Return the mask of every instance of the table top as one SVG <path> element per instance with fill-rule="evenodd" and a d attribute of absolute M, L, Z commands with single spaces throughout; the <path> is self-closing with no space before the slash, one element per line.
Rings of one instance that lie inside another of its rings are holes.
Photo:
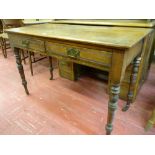
<path fill-rule="evenodd" d="M 52 21 L 51 19 L 41 19 L 37 20 L 31 19 L 25 19 L 22 21 L 24 25 L 28 25 L 39 24 L 48 23 Z"/>
<path fill-rule="evenodd" d="M 52 23 L 56 23 L 69 24 L 76 24 L 91 25 L 95 25 L 110 26 L 119 26 L 134 27 L 145 27 L 150 28 L 155 27 L 155 20 L 133 20 L 129 19 L 131 20 L 124 19 L 124 20 L 117 19 L 111 20 L 113 19 L 69 19 L 65 20 L 56 20 L 52 21 Z"/>
<path fill-rule="evenodd" d="M 49 24 L 31 25 L 33 26 L 14 28 L 6 30 L 7 33 L 12 33 L 21 34 L 46 38 L 51 38 L 55 39 L 72 41 L 76 42 L 85 43 L 96 44 L 100 45 L 116 47 L 123 48 L 130 48 L 142 39 L 149 33 L 153 30 L 152 29 L 144 28 L 139 29 L 139 28 L 119 27 L 96 26 L 77 25 L 61 24 L 55 24 L 47 23 Z"/>

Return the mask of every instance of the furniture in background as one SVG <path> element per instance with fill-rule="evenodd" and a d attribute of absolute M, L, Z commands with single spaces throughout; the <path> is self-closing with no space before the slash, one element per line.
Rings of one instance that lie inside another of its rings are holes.
<path fill-rule="evenodd" d="M 1 19 L 0 21 L 1 25 L 1 29 L 0 40 L 3 56 L 4 54 L 4 58 L 7 58 L 7 49 L 11 48 L 10 47 L 10 45 L 7 33 L 3 32 L 7 29 L 12 28 L 19 27 L 23 26 L 22 21 L 23 20 L 17 19 Z M 29 57 L 24 55 L 26 54 L 23 53 L 26 53 L 22 50 L 21 54 L 22 58 L 23 62 L 24 60 L 24 64 L 26 63 L 25 59 Z"/>
<path fill-rule="evenodd" d="M 8 40 L 8 38 L 7 34 L 3 32 L 3 24 L 1 20 L 0 21 L 0 46 L 2 50 L 2 55 L 3 53 L 4 58 L 7 58 L 7 51 L 5 51 L 9 48 L 10 48 Z"/>
<path fill-rule="evenodd" d="M 148 49 L 148 54 L 146 50 L 146 52 L 144 55 L 145 59 L 142 67 L 142 63 L 141 62 L 139 67 L 143 68 L 142 69 L 142 73 L 138 71 L 138 77 L 134 84 L 130 88 L 130 83 L 132 76 L 132 69 L 133 63 L 132 63 L 127 67 L 123 81 L 121 84 L 120 98 L 126 101 L 130 98 L 130 102 L 134 102 L 139 91 L 142 85 L 146 79 L 149 71 L 155 47 L 155 32 L 154 34 L 154 39 L 152 44 L 152 40 L 150 40 Z M 146 28 L 153 28 L 155 31 L 155 20 L 100 20 L 88 20 L 82 19 L 84 20 L 79 20 L 75 19 L 77 20 L 55 20 L 51 22 L 54 23 L 70 24 L 75 25 L 82 25 L 101 26 L 106 26 L 125 27 L 129 27 L 133 28 L 136 27 L 141 29 Z M 65 63 L 65 60 L 60 60 L 59 63 L 59 70 L 60 76 L 66 78 L 70 80 L 78 80 L 79 76 L 85 72 L 89 72 L 89 68 L 85 70 L 80 65 L 76 65 L 72 62 L 66 61 Z M 106 80 L 108 80 L 108 77 L 109 73 L 107 72 L 100 71 L 93 69 L 93 73 L 94 75 L 96 72 L 96 76 L 98 76 L 102 74 L 102 77 Z M 108 87 L 108 92 L 110 88 L 110 84 Z M 126 110 L 130 107 L 123 109 Z M 139 58 L 139 61 L 141 61 L 141 58 Z M 128 93 L 129 91 L 130 89 L 130 93 Z"/>
<path fill-rule="evenodd" d="M 146 125 L 145 130 L 147 131 L 152 128 L 155 124 L 155 109 L 154 109 L 151 116 Z"/>
<path fill-rule="evenodd" d="M 27 26 L 30 25 L 42 24 L 49 23 L 53 21 L 52 19 L 24 19 L 23 22 L 23 24 Z"/>
<path fill-rule="evenodd" d="M 125 75 L 125 72 L 130 63 L 133 62 L 132 69 L 132 77 L 130 82 L 131 88 L 133 83 L 137 78 L 137 73 L 142 71 L 143 68 L 138 66 L 140 62 L 139 57 L 141 57 L 141 62 L 143 65 L 145 58 L 151 53 L 148 52 L 149 44 L 153 38 L 153 29 L 145 29 L 122 27 L 111 27 L 78 25 L 58 24 L 42 24 L 40 25 L 35 25 L 26 27 L 22 27 L 17 29 L 11 29 L 5 30 L 8 34 L 11 44 L 14 49 L 16 60 L 17 65 L 22 81 L 24 88 L 26 93 L 29 94 L 26 81 L 23 67 L 21 62 L 20 53 L 20 49 L 31 50 L 35 52 L 40 53 L 46 56 L 53 57 L 80 64 L 104 70 L 109 72 L 109 83 L 110 89 L 108 107 L 108 112 L 106 130 L 106 134 L 111 134 L 113 127 L 113 121 L 117 107 L 117 103 L 119 98 L 120 89 L 120 85 Z M 52 69 L 53 71 L 52 63 L 50 63 L 51 79 L 53 76 Z"/>
<path fill-rule="evenodd" d="M 28 20 L 16 19 L 2 19 L 1 22 L 1 32 L 0 37 L 2 52 L 4 56 L 4 58 L 7 58 L 7 49 L 11 48 L 10 47 L 10 45 L 7 33 L 4 32 L 6 29 L 25 26 L 31 25 L 42 24 L 49 22 L 51 21 L 49 20 L 43 20 L 39 21 L 34 19 L 29 20 L 27 19 Z M 29 64 L 32 77 L 33 75 L 33 66 L 32 64 L 37 62 L 45 58 L 47 57 L 45 57 L 39 56 L 41 57 L 37 59 L 34 57 L 36 57 L 34 52 L 33 51 L 21 50 L 21 56 L 24 63 L 25 65 L 26 63 L 26 59 L 29 58 Z"/>

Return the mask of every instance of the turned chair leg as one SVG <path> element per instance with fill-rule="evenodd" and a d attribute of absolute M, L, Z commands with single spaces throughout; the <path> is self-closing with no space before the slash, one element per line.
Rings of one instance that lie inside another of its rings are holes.
<path fill-rule="evenodd" d="M 132 102 L 133 97 L 134 93 L 133 91 L 134 89 L 133 88 L 136 82 L 138 71 L 140 62 L 140 58 L 135 58 L 133 62 L 132 72 L 130 77 L 130 81 L 129 88 L 128 92 L 126 105 L 122 108 L 122 112 L 123 110 L 124 112 L 128 110 Z"/>
<path fill-rule="evenodd" d="M 7 50 L 6 47 L 7 49 L 6 41 L 4 38 L 4 48 L 5 58 L 7 58 Z"/>
<path fill-rule="evenodd" d="M 1 44 L 2 53 L 5 59 L 6 58 L 7 58 L 6 50 L 5 47 L 6 49 L 5 41 L 2 37 L 0 40 Z"/>

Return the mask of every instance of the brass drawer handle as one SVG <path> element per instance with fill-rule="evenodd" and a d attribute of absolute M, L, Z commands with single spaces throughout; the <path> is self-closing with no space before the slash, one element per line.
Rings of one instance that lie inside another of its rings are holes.
<path fill-rule="evenodd" d="M 30 41 L 28 40 L 22 40 L 22 45 L 23 47 L 28 48 Z"/>
<path fill-rule="evenodd" d="M 67 48 L 67 55 L 72 58 L 78 58 L 80 55 L 80 51 L 77 49 L 73 48 L 69 48 L 68 50 Z"/>

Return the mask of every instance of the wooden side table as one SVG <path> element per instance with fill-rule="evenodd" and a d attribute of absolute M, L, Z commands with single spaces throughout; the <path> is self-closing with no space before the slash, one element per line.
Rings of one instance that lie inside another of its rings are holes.
<path fill-rule="evenodd" d="M 11 44 L 15 54 L 17 66 L 26 94 L 29 94 L 27 83 L 24 72 L 24 69 L 21 62 L 20 51 L 19 49 L 31 50 L 33 51 L 49 57 L 54 57 L 60 59 L 64 59 L 71 62 L 104 70 L 110 72 L 109 78 L 110 92 L 109 97 L 109 101 L 107 104 L 107 112 L 108 110 L 106 129 L 106 134 L 111 134 L 113 127 L 113 122 L 115 114 L 117 107 L 117 103 L 119 99 L 120 85 L 125 75 L 125 71 L 128 65 L 133 62 L 132 76 L 130 84 L 132 85 L 137 77 L 137 70 L 142 70 L 142 68 L 138 69 L 139 59 L 139 55 L 143 54 L 141 62 L 143 63 L 145 58 L 144 54 L 148 47 L 148 42 L 153 39 L 153 30 L 151 29 L 126 28 L 122 27 L 114 27 L 82 26 L 76 25 L 76 26 L 64 24 L 40 24 L 31 26 L 9 29 L 7 31 Z M 51 64 L 50 69 L 52 75 L 53 69 Z M 128 107 L 128 104 L 125 106 Z M 130 104 L 130 97 L 129 102 Z"/>

